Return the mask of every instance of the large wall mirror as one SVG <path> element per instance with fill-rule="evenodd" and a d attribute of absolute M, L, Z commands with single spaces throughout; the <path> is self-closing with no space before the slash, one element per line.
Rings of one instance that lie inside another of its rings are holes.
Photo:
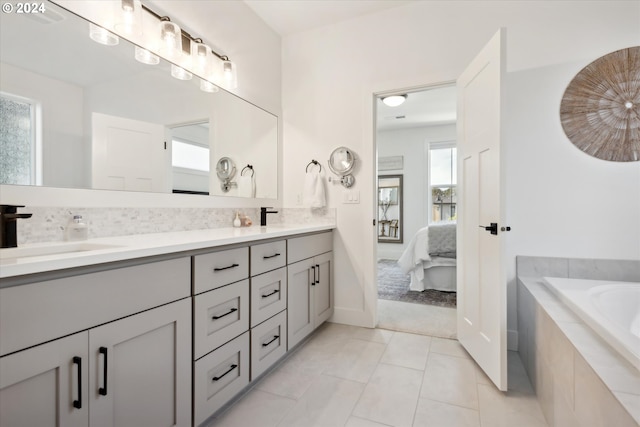
<path fill-rule="evenodd" d="M 134 60 L 135 45 L 121 38 L 117 46 L 100 45 L 89 38 L 89 21 L 47 1 L 45 14 L 4 13 L 0 15 L 0 184 L 37 185 L 52 187 L 221 195 L 276 199 L 277 195 L 278 133 L 276 116 L 222 89 L 212 93 L 201 90 L 199 77 L 186 81 L 171 77 L 171 64 L 163 59 L 156 65 L 147 65 Z M 228 188 L 223 189 L 215 172 L 216 163 L 223 156 L 233 160 L 238 171 Z M 249 164 L 253 173 L 239 174 Z"/>
<path fill-rule="evenodd" d="M 403 243 L 403 197 L 402 193 L 403 187 L 403 175 L 380 175 L 378 178 L 378 242 L 383 243 Z"/>

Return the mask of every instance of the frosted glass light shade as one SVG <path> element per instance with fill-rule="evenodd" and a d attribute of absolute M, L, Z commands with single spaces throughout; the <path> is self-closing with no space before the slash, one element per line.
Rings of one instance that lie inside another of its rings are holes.
<path fill-rule="evenodd" d="M 228 60 L 223 60 L 223 78 L 228 88 L 237 88 L 237 72 L 235 63 Z"/>
<path fill-rule="evenodd" d="M 191 80 L 192 78 L 192 73 L 172 63 L 171 68 L 171 75 L 175 78 L 181 80 Z"/>
<path fill-rule="evenodd" d="M 136 45 L 135 50 L 135 59 L 140 62 L 145 64 L 152 65 L 157 65 L 159 62 L 159 57 L 147 50 Z"/>
<path fill-rule="evenodd" d="M 114 2 L 114 11 L 113 15 L 115 21 L 114 28 L 119 31 L 129 34 L 142 34 L 142 7 L 141 0 L 122 0 Z"/>
<path fill-rule="evenodd" d="M 119 37 L 103 28 L 95 24 L 90 23 L 90 38 L 96 42 L 101 44 L 111 46 L 119 44 Z"/>
<path fill-rule="evenodd" d="M 211 48 L 207 45 L 199 41 L 191 41 L 191 58 L 192 62 L 193 70 L 197 73 L 204 76 L 208 76 L 211 72 L 212 64 L 212 55 Z"/>
<path fill-rule="evenodd" d="M 170 58 L 174 58 L 179 57 L 182 53 L 182 35 L 180 27 L 171 21 L 164 20 L 160 22 L 160 52 Z"/>
<path fill-rule="evenodd" d="M 215 85 L 207 80 L 201 79 L 200 82 L 200 89 L 205 92 L 212 93 L 218 92 L 219 88 Z"/>
<path fill-rule="evenodd" d="M 407 95 L 393 95 L 382 98 L 382 102 L 386 105 L 390 107 L 395 107 L 400 105 L 406 101 Z"/>

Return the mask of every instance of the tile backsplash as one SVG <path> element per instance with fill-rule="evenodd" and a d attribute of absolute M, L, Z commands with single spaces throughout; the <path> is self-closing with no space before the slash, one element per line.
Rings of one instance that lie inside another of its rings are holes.
<path fill-rule="evenodd" d="M 237 211 L 251 218 L 254 226 L 259 226 L 259 208 L 89 208 L 67 207 L 30 207 L 23 212 L 33 213 L 32 218 L 18 221 L 18 244 L 61 241 L 65 240 L 65 230 L 73 215 L 81 215 L 88 226 L 90 238 L 192 230 L 231 227 Z M 301 208 L 279 208 L 277 214 L 269 214 L 268 224 L 336 224 L 336 210 L 332 208 L 315 209 Z"/>

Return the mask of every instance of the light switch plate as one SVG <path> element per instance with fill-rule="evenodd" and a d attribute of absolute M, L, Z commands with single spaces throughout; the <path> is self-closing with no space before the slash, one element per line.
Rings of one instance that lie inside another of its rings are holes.
<path fill-rule="evenodd" d="M 360 194 L 359 190 L 344 190 L 343 193 L 343 204 L 359 204 L 360 202 Z"/>

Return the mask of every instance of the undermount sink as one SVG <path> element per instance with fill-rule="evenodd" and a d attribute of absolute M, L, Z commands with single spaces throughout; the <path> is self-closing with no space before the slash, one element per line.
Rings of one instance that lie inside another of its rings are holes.
<path fill-rule="evenodd" d="M 117 248 L 120 246 L 85 242 L 64 242 L 64 243 L 33 246 L 29 246 L 13 248 L 8 248 L 0 249 L 0 259 L 8 259 L 33 257 L 77 253 Z"/>

